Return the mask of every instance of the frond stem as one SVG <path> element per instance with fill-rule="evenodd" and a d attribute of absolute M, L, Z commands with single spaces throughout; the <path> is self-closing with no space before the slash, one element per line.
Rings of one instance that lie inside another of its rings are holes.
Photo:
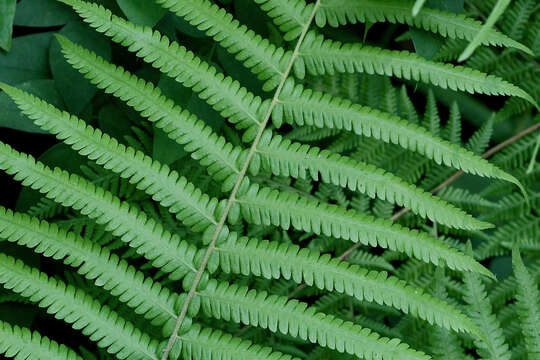
<path fill-rule="evenodd" d="M 173 347 L 178 336 L 178 332 L 186 316 L 190 304 L 196 293 L 197 288 L 200 281 L 210 259 L 211 254 L 215 249 L 216 242 L 222 230 L 230 210 L 236 199 L 235 197 L 246 174 L 250 164 L 251 160 L 256 152 L 258 144 L 275 107 L 284 85 L 292 69 L 295 60 L 298 56 L 301 45 L 315 16 L 316 12 L 320 5 L 321 0 L 317 0 L 308 21 L 305 25 L 301 34 L 296 44 L 295 48 L 284 73 L 282 74 L 279 85 L 275 92 L 271 103 L 264 118 L 263 122 L 259 124 L 258 132 L 253 142 L 243 166 L 239 174 L 234 187 L 229 197 L 224 211 L 218 223 L 206 252 L 187 296 L 177 320 L 172 334 L 170 335 L 168 343 L 162 354 L 162 360 L 168 359 L 169 354 Z"/>

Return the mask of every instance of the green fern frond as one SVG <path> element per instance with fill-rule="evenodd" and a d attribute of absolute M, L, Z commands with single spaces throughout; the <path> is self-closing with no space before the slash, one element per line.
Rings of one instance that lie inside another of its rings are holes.
<path fill-rule="evenodd" d="M 306 70 L 313 75 L 359 72 L 391 76 L 408 80 L 413 80 L 435 85 L 445 89 L 457 90 L 480 94 L 514 96 L 524 99 L 537 106 L 536 101 L 526 92 L 520 88 L 498 77 L 465 67 L 430 61 L 416 54 L 405 51 L 396 51 L 358 44 L 344 44 L 338 41 L 329 40 L 310 31 L 302 44 L 301 55 L 295 63 L 295 74 L 303 79 Z"/>
<path fill-rule="evenodd" d="M 130 205 L 121 201 L 110 193 L 90 183 L 78 176 L 57 168 L 52 170 L 29 156 L 18 152 L 5 144 L 0 144 L 0 168 L 10 174 L 14 175 L 16 180 L 22 181 L 23 184 L 41 192 L 49 198 L 65 206 L 72 207 L 101 224 L 105 224 L 107 229 L 135 249 L 153 263 L 153 265 L 170 274 L 171 278 L 178 279 L 193 269 L 193 258 L 197 250 L 166 230 Z"/>
<path fill-rule="evenodd" d="M 501 26 L 505 33 L 512 38 L 519 39 L 523 39 L 529 19 L 533 15 L 537 5 L 537 1 L 533 0 L 517 0 L 505 13 L 501 23 Z"/>
<path fill-rule="evenodd" d="M 109 10 L 100 5 L 79 0 L 58 0 L 73 7 L 82 18 L 92 27 L 108 36 L 114 41 L 124 46 L 141 58 L 172 78 L 197 92 L 201 98 L 213 106 L 222 116 L 243 129 L 258 126 L 268 103 L 263 103 L 261 99 L 250 93 L 237 82 L 230 77 L 226 77 L 215 68 L 203 61 L 190 51 L 150 28 L 135 25 L 115 15 Z"/>
<path fill-rule="evenodd" d="M 492 312 L 492 306 L 487 296 L 484 285 L 481 280 L 476 274 L 470 273 L 465 273 L 464 278 L 466 289 L 464 298 L 468 305 L 468 313 L 472 320 L 479 326 L 481 333 L 481 337 L 475 341 L 477 347 L 481 356 L 485 358 L 490 358 L 494 359 L 507 360 L 511 360 L 511 354 L 508 345 L 506 344 L 503 332 L 497 319 Z"/>
<path fill-rule="evenodd" d="M 52 224 L 21 214 L 0 207 L 0 237 L 32 249 L 36 252 L 58 260 L 63 260 L 65 264 L 77 268 L 78 273 L 93 281 L 99 286 L 103 287 L 126 303 L 155 324 L 161 325 L 177 315 L 174 309 L 175 297 L 165 288 L 147 278 L 127 263 L 96 244 L 71 232 L 67 232 Z"/>
<path fill-rule="evenodd" d="M 266 241 L 259 241 L 255 239 L 240 238 L 234 242 L 229 241 L 217 247 L 216 251 L 219 255 L 219 265 L 225 272 L 279 279 L 279 278 L 292 279 L 297 283 L 304 283 L 318 288 L 354 296 L 357 300 L 373 302 L 382 305 L 391 306 L 413 316 L 455 331 L 477 332 L 473 324 L 457 310 L 423 292 L 419 289 L 408 286 L 405 282 L 394 277 L 388 276 L 386 272 L 371 271 L 332 258 L 328 255 L 322 255 L 317 252 L 310 252 L 297 246 L 293 246 Z"/>
<path fill-rule="evenodd" d="M 489 297 L 490 301 L 497 310 L 499 308 L 515 296 L 517 289 L 517 280 L 515 274 L 509 276 L 495 284 L 489 291 Z M 535 283 L 540 283 L 540 262 L 536 262 L 534 263 L 528 264 L 528 272 L 533 278 Z"/>
<path fill-rule="evenodd" d="M 255 360 L 260 360 L 264 359 L 273 360 L 300 360 L 292 356 L 273 351 L 272 348 L 253 344 L 250 341 L 232 337 L 231 335 L 220 331 L 207 328 L 203 328 L 195 324 L 190 329 L 187 333 L 179 335 L 176 347 L 179 348 L 183 358 L 188 359 L 213 360 L 234 360 L 238 359 Z"/>
<path fill-rule="evenodd" d="M 285 137 L 288 139 L 293 140 L 304 142 L 311 142 L 318 141 L 336 136 L 342 133 L 339 129 L 324 128 L 320 128 L 308 126 L 304 126 L 302 127 L 298 127 L 289 132 Z"/>
<path fill-rule="evenodd" d="M 341 129 L 395 144 L 433 159 L 436 163 L 454 167 L 473 174 L 502 179 L 516 183 L 517 180 L 510 175 L 490 164 L 485 160 L 460 147 L 433 136 L 427 130 L 400 118 L 352 103 L 350 101 L 337 98 L 332 98 L 322 93 L 304 89 L 301 85 L 294 86 L 293 82 L 286 82 L 273 115 L 273 123 L 279 127 L 284 121 L 301 126 L 307 125 L 320 127 Z"/>
<path fill-rule="evenodd" d="M 457 335 L 452 333 L 445 329 L 438 328 L 434 328 L 429 337 L 433 355 L 435 360 L 446 360 L 463 359 L 465 356 L 464 350 Z M 438 268 L 435 274 L 432 287 L 432 293 L 438 298 L 447 302 L 448 296 L 444 283 L 444 274 Z"/>
<path fill-rule="evenodd" d="M 157 201 L 170 208 L 184 223 L 195 231 L 201 232 L 218 222 L 214 219 L 214 213 L 218 203 L 217 199 L 210 198 L 174 171 L 170 170 L 168 166 L 160 164 L 144 154 L 120 143 L 115 139 L 93 128 L 84 121 L 66 112 L 61 111 L 37 98 L 29 94 L 4 84 L 0 84 L 1 88 L 13 99 L 24 113 L 43 129 L 55 135 L 83 155 L 136 184 L 139 189 L 145 191 Z"/>
<path fill-rule="evenodd" d="M 502 226 L 498 227 L 496 231 L 491 236 L 487 237 L 475 251 L 476 258 L 482 260 L 492 256 L 499 255 L 507 251 L 502 247 L 508 243 L 512 244 L 516 242 L 520 242 L 527 239 L 537 239 L 540 233 L 540 217 L 532 215 L 526 215 Z"/>
<path fill-rule="evenodd" d="M 261 166 L 276 175 L 283 176 L 291 176 L 295 178 L 305 178 L 309 173 L 314 180 L 319 180 L 319 175 L 323 182 L 342 186 L 354 191 L 357 190 L 368 195 L 373 198 L 377 197 L 395 204 L 409 208 L 416 214 L 450 226 L 468 229 L 485 229 L 491 227 L 491 225 L 477 221 L 469 215 L 442 201 L 417 187 L 405 183 L 401 179 L 371 165 L 361 163 L 328 151 L 291 142 L 278 136 L 272 136 L 271 132 L 267 131 L 262 136 L 256 151 L 261 155 Z"/>
<path fill-rule="evenodd" d="M 394 266 L 386 259 L 384 257 L 372 254 L 366 251 L 357 250 L 347 258 L 347 262 L 362 267 L 370 269 L 378 269 L 385 270 L 391 272 L 395 270 Z"/>
<path fill-rule="evenodd" d="M 373 167 L 340 157 L 318 149 L 284 141 L 279 136 L 271 137 L 271 132 L 267 131 L 259 143 L 257 153 L 261 158 L 263 167 L 277 175 L 281 175 L 305 178 L 307 173 L 316 180 L 321 176 L 323 181 L 347 187 L 352 190 L 359 190 L 411 209 L 416 213 L 447 225 L 470 229 L 486 228 L 487 224 L 479 223 L 464 213 L 439 201 L 428 193 L 401 182 L 398 178 Z M 93 82 L 109 91 L 115 91 L 117 96 L 130 103 L 146 117 L 153 121 L 179 143 L 187 143 L 187 151 L 194 151 L 193 157 L 202 159 L 202 164 L 208 166 L 211 174 L 215 174 L 217 180 L 227 179 L 226 183 L 236 180 L 242 151 L 219 138 L 201 121 L 173 106 L 172 100 L 167 100 L 161 96 L 159 90 L 139 79 L 74 45 L 64 38 L 59 38 L 70 61 L 90 78 Z M 180 205 L 186 203 L 196 207 L 200 214 L 184 214 L 184 217 L 195 218 L 201 227 L 213 222 L 212 214 L 216 205 L 214 199 L 186 199 L 188 192 L 181 193 L 185 186 L 174 185 L 176 175 L 172 174 L 167 175 L 164 167 L 160 174 L 165 178 L 153 184 L 151 191 L 159 190 L 161 200 L 183 212 L 187 206 Z M 110 145 L 104 144 L 108 137 L 104 134 L 101 139 L 93 141 L 92 146 L 104 150 L 107 146 L 107 153 L 116 152 L 115 158 L 122 168 L 105 163 L 106 167 L 120 173 L 126 172 L 123 168 L 130 165 L 130 152 L 122 156 L 122 146 L 116 146 L 113 140 Z M 72 130 L 63 130 L 58 136 L 81 145 L 88 142 L 90 134 L 84 139 L 71 137 Z M 49 118 L 40 111 L 32 114 L 26 108 L 25 113 L 38 120 L 37 124 L 43 127 Z M 142 164 L 151 162 L 146 157 L 146 161 L 132 159 L 131 168 L 141 171 Z M 45 126 L 46 130 L 58 132 L 62 123 L 52 126 Z M 156 163 L 147 166 L 146 178 L 152 178 L 150 167 L 156 167 Z M 204 208 L 199 210 L 197 203 L 203 204 L 210 203 Z M 111 79 L 117 80 L 123 87 L 112 84 Z M 171 189 L 178 189 L 175 194 L 169 194 Z M 14 93 L 10 88 L 6 87 L 8 94 Z M 253 162 L 251 167 L 255 170 L 257 162 Z M 79 121 L 79 128 L 85 124 Z M 78 150 L 88 153 L 84 148 Z M 107 156 L 107 162 L 113 161 Z"/>
<path fill-rule="evenodd" d="M 76 352 L 64 345 L 51 340 L 46 337 L 42 337 L 38 332 L 16 326 L 11 326 L 8 322 L 0 321 L 0 353 L 15 360 L 40 360 L 44 359 L 51 360 L 84 360 Z"/>
<path fill-rule="evenodd" d="M 445 188 L 438 192 L 438 195 L 443 199 L 464 209 L 471 211 L 489 210 L 494 209 L 500 207 L 498 203 L 490 201 L 476 193 L 472 193 L 465 189 L 450 186 Z"/>
<path fill-rule="evenodd" d="M 262 80 L 266 81 L 263 89 L 270 90 L 276 87 L 284 73 L 292 53 L 274 45 L 249 29 L 244 25 L 240 25 L 238 21 L 233 19 L 232 15 L 211 2 L 207 0 L 180 1 L 176 0 L 155 0 L 155 2 L 179 16 L 183 18 L 191 24 L 212 37 L 239 60 L 245 63 L 246 67 L 251 69 Z"/>
<path fill-rule="evenodd" d="M 436 33 L 444 37 L 452 39 L 462 39 L 471 41 L 482 26 L 480 22 L 465 16 L 424 6 L 418 14 L 413 15 L 412 10 L 415 2 L 411 0 L 384 0 L 380 1 L 374 0 L 322 0 L 321 8 L 316 17 L 317 25 L 323 26 L 327 23 L 334 27 L 349 23 L 364 22 L 385 22 L 405 24 Z M 531 49 L 491 27 L 487 32 L 487 36 L 481 39 L 483 45 L 490 45 L 512 47 L 530 53 Z"/>
<path fill-rule="evenodd" d="M 440 132 L 441 120 L 440 118 L 436 100 L 433 91 L 430 89 L 428 92 L 426 110 L 424 114 L 424 118 L 422 123 L 423 127 L 427 129 L 429 132 L 435 136 L 440 137 Z"/>
<path fill-rule="evenodd" d="M 313 4 L 308 4 L 303 0 L 254 0 L 267 14 L 284 34 L 284 39 L 290 41 L 300 36 L 302 30 L 309 21 L 309 17 L 313 10 L 312 8 Z M 321 8 L 317 11 L 315 19 L 317 19 L 323 8 Z"/>
<path fill-rule="evenodd" d="M 453 269 L 478 272 L 490 276 L 490 272 L 467 256 L 449 247 L 445 244 L 426 234 L 415 230 L 409 230 L 384 219 L 377 219 L 335 206 L 307 199 L 293 193 L 283 193 L 267 188 L 260 188 L 256 185 L 252 185 L 245 194 L 239 195 L 237 199 L 242 215 L 246 220 L 255 224 L 274 225 L 288 230 L 291 226 L 295 229 L 352 241 L 372 246 L 379 246 L 404 253 L 421 260 L 438 264 L 444 259 L 447 265 Z"/>
<path fill-rule="evenodd" d="M 480 46 L 484 39 L 511 2 L 511 0 L 498 0 L 485 23 L 477 32 L 474 38 L 470 42 L 458 59 L 459 62 L 462 62 L 469 58 L 474 52 L 478 46 Z M 530 50 L 528 54 L 532 54 Z"/>
<path fill-rule="evenodd" d="M 273 332 L 279 332 L 303 339 L 343 353 L 353 354 L 366 359 L 402 360 L 423 359 L 430 359 L 427 355 L 412 349 L 407 345 L 396 339 L 383 338 L 367 329 L 322 313 L 317 313 L 314 308 L 310 308 L 304 303 L 278 296 L 269 295 L 264 292 L 258 293 L 245 287 L 223 283 L 219 284 L 212 279 L 205 290 L 199 292 L 202 310 L 209 316 L 220 319 L 266 328 Z"/>
<path fill-rule="evenodd" d="M 165 131 L 170 138 L 185 146 L 188 151 L 192 153 L 192 157 L 200 161 L 217 180 L 223 180 L 229 176 L 239 173 L 239 159 L 242 154 L 239 148 L 234 147 L 223 138 L 216 135 L 212 129 L 194 115 L 174 104 L 173 100 L 169 99 L 162 94 L 160 89 L 128 72 L 107 62 L 93 53 L 73 43 L 66 38 L 59 35 L 57 37 L 62 46 L 63 52 L 70 63 L 87 77 L 92 83 L 126 102 L 159 128 Z"/>
<path fill-rule="evenodd" d="M 82 291 L 53 278 L 48 278 L 46 274 L 40 272 L 36 269 L 26 266 L 22 262 L 4 254 L 0 254 L 0 282 L 4 287 L 17 293 L 42 307 L 59 319 L 71 324 L 74 329 L 79 329 L 99 346 L 120 359 L 133 358 L 157 359 L 157 342 L 125 320 L 108 307 L 93 299 Z"/>
<path fill-rule="evenodd" d="M 517 312 L 521 321 L 521 328 L 529 359 L 540 358 L 540 294 L 538 288 L 538 284 L 528 271 L 523 262 L 517 245 L 515 245 L 512 252 L 512 259 L 513 267 L 518 286 L 516 295 L 517 303 Z"/>
<path fill-rule="evenodd" d="M 494 116 L 492 116 L 488 121 L 484 123 L 480 129 L 476 131 L 466 144 L 466 148 L 472 152 L 479 155 L 483 153 L 487 149 L 490 142 L 493 134 Z"/>

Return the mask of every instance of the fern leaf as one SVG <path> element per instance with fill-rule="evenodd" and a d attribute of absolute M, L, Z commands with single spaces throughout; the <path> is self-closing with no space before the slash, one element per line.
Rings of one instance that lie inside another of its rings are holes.
<path fill-rule="evenodd" d="M 311 75 L 359 72 L 391 76 L 408 80 L 420 81 L 440 87 L 480 94 L 515 96 L 528 101 L 536 107 L 536 101 L 526 92 L 520 88 L 498 77 L 486 74 L 474 69 L 442 63 L 433 62 L 413 53 L 405 51 L 396 51 L 358 44 L 344 44 L 338 41 L 329 40 L 310 31 L 306 36 L 301 48 L 299 57 L 295 64 L 295 73 L 302 79 L 307 69 Z"/>
<path fill-rule="evenodd" d="M 422 125 L 432 134 L 436 136 L 440 136 L 440 127 L 441 121 L 438 110 L 436 101 L 435 96 L 431 88 L 428 93 L 426 108 Z"/>
<path fill-rule="evenodd" d="M 95 54 L 73 43 L 63 36 L 57 35 L 58 40 L 68 61 L 98 87 L 125 101 L 158 127 L 166 132 L 170 138 L 183 145 L 192 153 L 193 158 L 201 161 L 202 165 L 207 167 L 212 175 L 218 180 L 222 180 L 233 174 L 240 173 L 239 164 L 240 150 L 226 142 L 223 137 L 218 137 L 209 126 L 192 114 L 174 104 L 173 100 L 167 98 L 161 93 L 160 89 L 128 72 L 107 62 Z"/>
<path fill-rule="evenodd" d="M 488 121 L 484 123 L 480 129 L 476 131 L 466 144 L 466 148 L 472 152 L 476 154 L 481 154 L 487 149 L 492 137 L 493 133 L 493 129 L 494 123 L 493 121 L 494 117 L 492 116 Z"/>
<path fill-rule="evenodd" d="M 92 27 L 108 36 L 114 41 L 124 46 L 141 58 L 172 78 L 197 92 L 202 99 L 206 101 L 225 118 L 242 129 L 252 128 L 256 131 L 255 127 L 259 125 L 268 104 L 249 92 L 236 81 L 229 77 L 226 77 L 215 68 L 203 61 L 190 51 L 150 28 L 135 25 L 115 15 L 109 10 L 100 5 L 79 0 L 58 0 L 73 7 L 82 18 Z"/>
<path fill-rule="evenodd" d="M 322 0 L 321 8 L 316 17 L 317 25 L 323 26 L 327 23 L 334 27 L 349 23 L 364 22 L 386 22 L 404 24 L 435 33 L 450 39 L 462 39 L 471 41 L 483 25 L 478 21 L 465 16 L 424 6 L 420 12 L 415 16 L 411 13 L 415 2 L 411 0 L 352 0 Z M 530 53 L 531 49 L 491 27 L 482 40 L 481 45 L 490 45 L 512 47 Z"/>
<path fill-rule="evenodd" d="M 473 54 L 476 49 L 483 41 L 489 31 L 495 24 L 504 12 L 512 0 L 498 0 L 495 6 L 492 10 L 486 22 L 477 33 L 459 57 L 457 61 L 462 62 L 466 60 Z M 531 55 L 533 53 L 529 52 Z"/>
<path fill-rule="evenodd" d="M 347 258 L 347 262 L 353 264 L 366 268 L 371 269 L 380 269 L 392 272 L 395 270 L 394 266 L 386 259 L 384 257 L 372 254 L 366 251 L 356 250 Z"/>
<path fill-rule="evenodd" d="M 175 318 L 176 314 L 174 307 L 175 297 L 165 288 L 145 277 L 142 273 L 137 271 L 125 261 L 112 254 L 106 249 L 71 232 L 67 232 L 54 225 L 23 214 L 15 213 L 0 207 L 0 237 L 32 249 L 36 252 L 58 260 L 62 259 L 65 264 L 77 268 L 78 272 L 106 289 L 126 303 L 155 324 L 162 325 L 168 320 Z"/>
<path fill-rule="evenodd" d="M 540 358 L 540 294 L 538 290 L 538 284 L 528 271 L 522 261 L 518 246 L 515 244 L 512 253 L 512 259 L 515 276 L 518 284 L 516 297 L 517 301 L 517 310 L 521 323 L 520 323 L 528 355 L 528 359 Z"/>
<path fill-rule="evenodd" d="M 505 12 L 504 17 L 502 24 L 502 28 L 506 34 L 511 37 L 517 39 L 522 39 L 527 28 L 526 29 L 529 18 L 534 14 L 537 3 L 535 0 L 517 0 L 514 5 Z"/>
<path fill-rule="evenodd" d="M 313 10 L 312 9 L 313 4 L 306 4 L 304 0 L 255 0 L 255 2 L 259 4 L 262 10 L 266 12 L 280 30 L 285 33 L 284 38 L 285 40 L 290 41 L 300 36 L 302 30 L 306 25 Z M 321 11 L 321 7 L 316 14 L 316 19 Z"/>
<path fill-rule="evenodd" d="M 391 306 L 406 313 L 455 331 L 476 332 L 475 325 L 460 312 L 447 304 L 430 296 L 419 289 L 409 286 L 405 282 L 394 277 L 388 276 L 386 272 L 370 271 L 357 266 L 342 262 L 325 255 L 295 246 L 266 241 L 259 241 L 255 239 L 240 238 L 234 242 L 229 241 L 217 247 L 216 251 L 219 255 L 219 265 L 225 272 L 279 279 L 280 278 L 291 279 L 298 283 L 304 283 L 318 288 L 354 296 L 357 300 L 375 302 L 381 305 Z"/>
<path fill-rule="evenodd" d="M 457 335 L 452 333 L 445 329 L 438 328 L 434 328 L 430 336 L 430 341 L 433 354 L 435 360 L 446 360 L 463 359 L 465 355 L 459 339 Z M 433 282 L 433 294 L 439 299 L 447 301 L 448 297 L 444 283 L 444 273 L 437 268 Z"/>
<path fill-rule="evenodd" d="M 244 25 L 240 25 L 238 21 L 233 19 L 232 15 L 211 2 L 207 0 L 193 0 L 189 1 L 177 0 L 154 0 L 161 6 L 182 17 L 191 24 L 204 31 L 211 36 L 240 61 L 244 62 L 246 66 L 258 75 L 259 79 L 266 81 L 264 88 L 270 90 L 276 87 L 284 73 L 292 53 L 270 43 L 268 39 L 264 39 L 249 29 Z"/>
<path fill-rule="evenodd" d="M 515 275 L 511 275 L 496 283 L 494 287 L 490 289 L 489 297 L 490 301 L 497 310 L 499 308 L 503 305 L 509 300 L 514 297 L 517 289 L 517 280 Z M 540 283 L 540 262 L 528 264 L 527 270 L 535 283 Z"/>
<path fill-rule="evenodd" d="M 461 116 L 459 106 L 455 100 L 450 107 L 449 121 L 445 129 L 446 131 L 446 138 L 452 143 L 459 145 L 461 144 L 461 137 L 462 129 Z"/>
<path fill-rule="evenodd" d="M 295 229 L 352 241 L 372 246 L 378 246 L 405 253 L 420 260 L 437 264 L 444 259 L 449 268 L 467 271 L 473 271 L 490 276 L 490 272 L 467 256 L 449 247 L 444 243 L 424 233 L 414 230 L 410 231 L 388 220 L 376 219 L 333 205 L 326 204 L 305 198 L 293 193 L 283 193 L 267 188 L 260 188 L 256 185 L 252 185 L 245 194 L 239 194 L 237 201 L 240 206 L 240 210 L 246 221 L 256 224 L 273 225 L 288 229 L 292 226 Z"/>
<path fill-rule="evenodd" d="M 465 273 L 464 278 L 466 289 L 464 298 L 468 304 L 468 312 L 473 321 L 478 325 L 481 331 L 481 337 L 474 342 L 479 350 L 480 355 L 485 358 L 504 360 L 510 360 L 511 354 L 507 345 L 501 328 L 496 317 L 492 312 L 492 306 L 487 296 L 484 285 L 481 280 L 476 274 L 470 273 Z"/>
<path fill-rule="evenodd" d="M 448 226 L 471 229 L 485 228 L 487 224 L 479 223 L 464 213 L 439 201 L 429 194 L 419 189 L 406 184 L 390 174 L 366 165 L 354 162 L 313 148 L 282 142 L 279 136 L 270 139 L 271 132 L 267 132 L 259 144 L 257 152 L 261 156 L 264 168 L 270 170 L 276 175 L 287 175 L 304 178 L 307 169 L 314 179 L 318 179 L 320 173 L 323 181 L 359 190 L 412 209 L 416 213 L 430 218 Z M 59 38 L 70 61 L 97 85 L 110 91 L 116 88 L 116 95 L 131 104 L 138 104 L 134 107 L 169 132 L 180 143 L 187 143 L 187 151 L 194 151 L 194 158 L 203 158 L 202 164 L 208 167 L 218 180 L 231 176 L 235 177 L 239 172 L 237 164 L 242 151 L 219 138 L 202 122 L 184 114 L 176 107 L 172 108 L 172 101 L 163 99 L 158 90 L 146 83 L 73 44 L 64 38 Z M 202 228 L 208 222 L 216 223 L 211 216 L 216 203 L 206 199 L 190 199 L 182 194 L 182 186 L 174 185 L 176 175 L 171 174 L 151 187 L 159 190 L 166 203 L 173 203 L 175 207 L 184 210 L 183 203 L 190 204 L 210 202 L 204 209 L 195 208 L 203 215 L 187 215 L 196 219 Z M 116 153 L 115 159 L 122 167 L 111 166 L 112 159 L 108 156 L 106 166 L 116 172 L 126 172 L 123 168 L 129 166 L 131 159 L 121 155 L 122 146 L 115 150 L 110 143 L 106 153 Z M 40 126 L 52 121 L 59 122 L 53 115 L 52 120 L 44 120 L 45 116 L 42 112 L 32 115 Z M 59 136 L 63 138 L 69 137 L 69 142 L 75 142 L 74 136 L 69 136 L 74 130 L 64 130 Z M 103 134 L 102 139 L 94 141 L 93 147 L 104 148 L 104 141 L 109 138 Z M 151 162 L 145 157 L 146 161 L 131 160 L 137 162 L 130 167 L 140 170 L 141 164 Z M 80 147 L 89 140 L 76 138 Z M 56 133 L 60 129 L 61 123 L 50 128 Z M 151 168 L 147 169 L 145 178 L 152 178 Z M 171 189 L 178 189 L 175 194 L 169 194 Z M 9 87 L 3 86 L 10 93 L 14 92 Z M 125 85 L 118 88 L 117 83 Z M 424 207 L 430 210 L 424 213 Z M 79 128 L 84 124 L 79 121 Z M 164 177 L 164 170 L 159 173 Z M 30 114 L 28 108 L 25 113 Z"/>
<path fill-rule="evenodd" d="M 105 224 L 107 229 L 142 254 L 156 266 L 170 275 L 174 279 L 180 278 L 190 271 L 194 271 L 193 260 L 196 249 L 164 229 L 154 221 L 110 193 L 90 183 L 78 176 L 57 168 L 53 170 L 36 161 L 30 156 L 18 152 L 7 145 L 0 143 L 0 168 L 11 174 L 25 185 L 41 192 L 51 199 L 65 206 L 71 207 L 101 224 Z"/>
<path fill-rule="evenodd" d="M 184 359 L 218 360 L 234 360 L 238 359 L 255 360 L 271 359 L 272 360 L 300 360 L 294 357 L 273 351 L 271 347 L 265 347 L 251 343 L 250 341 L 232 337 L 231 335 L 218 330 L 214 330 L 207 328 L 203 328 L 195 324 L 190 329 L 187 333 L 178 336 L 177 346 L 182 348 L 180 349 Z"/>
<path fill-rule="evenodd" d="M 283 90 L 273 115 L 273 122 L 278 127 L 285 121 L 292 124 L 334 128 L 351 131 L 357 134 L 375 138 L 388 143 L 398 144 L 402 147 L 433 159 L 436 163 L 454 167 L 469 173 L 506 180 L 519 185 L 517 179 L 494 166 L 485 160 L 458 146 L 433 136 L 424 129 L 403 119 L 375 110 L 352 103 L 350 101 L 337 98 L 332 98 L 322 93 L 304 89 L 301 85 L 294 86 L 294 82 L 287 82 Z"/>
<path fill-rule="evenodd" d="M 445 188 L 438 192 L 438 194 L 441 198 L 462 208 L 472 211 L 487 210 L 499 208 L 499 204 L 486 199 L 478 194 L 472 193 L 465 189 L 450 186 Z"/>
<path fill-rule="evenodd" d="M 491 236 L 487 237 L 475 251 L 475 254 L 477 259 L 483 260 L 496 255 L 500 255 L 505 252 L 503 245 L 509 243 L 520 242 L 526 239 L 538 239 L 540 232 L 540 217 L 532 215 L 524 215 L 526 216 L 519 217 L 513 221 L 497 228 L 497 229 Z"/>
<path fill-rule="evenodd" d="M 491 227 L 490 224 L 479 222 L 464 212 L 444 202 L 419 188 L 408 184 L 396 176 L 370 165 L 358 162 L 328 151 L 291 142 L 278 136 L 272 136 L 271 131 L 266 131 L 261 138 L 257 151 L 261 156 L 261 166 L 276 175 L 298 178 L 305 178 L 309 173 L 315 181 L 321 176 L 322 181 L 365 193 L 374 198 L 378 197 L 391 203 L 410 208 L 414 213 L 452 227 L 471 229 L 485 229 Z"/>
<path fill-rule="evenodd" d="M 39 126 L 43 129 L 54 134 L 77 151 L 95 161 L 99 164 L 136 184 L 139 189 L 146 192 L 165 207 L 169 207 L 174 214 L 188 226 L 195 231 L 201 232 L 218 223 L 214 218 L 214 213 L 219 201 L 203 193 L 175 171 L 171 171 L 169 167 L 152 160 L 149 156 L 117 142 L 117 140 L 87 125 L 85 121 L 67 113 L 59 110 L 47 103 L 15 88 L 0 84 L 1 88 L 16 102 L 21 110 Z"/>
<path fill-rule="evenodd" d="M 427 355 L 412 349 L 407 345 L 396 339 L 383 338 L 367 329 L 322 313 L 317 313 L 314 308 L 310 308 L 304 303 L 278 296 L 269 296 L 264 292 L 258 293 L 245 287 L 240 287 L 223 283 L 219 284 L 212 279 L 205 290 L 198 292 L 201 299 L 201 307 L 206 314 L 215 318 L 266 328 L 273 332 L 279 332 L 303 339 L 343 353 L 353 354 L 366 359 L 402 360 L 409 359 L 430 359 Z"/>
<path fill-rule="evenodd" d="M 38 332 L 16 326 L 12 326 L 6 322 L 0 321 L 0 353 L 15 360 L 40 360 L 44 359 L 57 360 L 84 360 L 76 352 L 64 345 L 51 340 L 46 337 L 42 337 Z"/>
<path fill-rule="evenodd" d="M 25 265 L 20 261 L 0 253 L 0 282 L 4 287 L 17 293 L 44 308 L 58 319 L 63 320 L 72 325 L 73 329 L 79 329 L 99 346 L 120 359 L 133 358 L 157 359 L 157 342 L 144 333 L 135 328 L 133 324 L 124 320 L 116 313 L 107 306 L 101 304 L 79 289 L 55 279 L 46 277 L 47 275 Z"/>

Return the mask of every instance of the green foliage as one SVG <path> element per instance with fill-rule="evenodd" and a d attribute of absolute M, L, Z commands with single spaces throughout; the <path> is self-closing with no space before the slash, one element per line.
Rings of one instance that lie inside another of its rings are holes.
<path fill-rule="evenodd" d="M 0 48 L 10 51 L 0 54 L 0 126 L 21 132 L 22 142 L 0 135 L 0 169 L 24 186 L 14 211 L 6 204 L 0 205 L 0 354 L 13 359 L 321 359 L 534 359 L 538 357 L 540 218 L 537 116 L 540 19 L 532 0 L 442 3 L 437 1 L 346 0 L 157 0 L 142 2 L 127 0 L 24 0 L 0 5 Z M 32 141 L 28 134 L 60 142 L 42 155 L 16 150 Z M 13 26 L 54 28 L 53 32 L 11 37 Z M 72 326 L 73 330 L 51 331 L 60 321 Z"/>

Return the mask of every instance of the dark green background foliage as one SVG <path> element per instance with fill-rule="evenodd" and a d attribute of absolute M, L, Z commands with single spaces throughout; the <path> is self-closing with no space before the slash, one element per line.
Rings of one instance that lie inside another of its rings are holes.
<path fill-rule="evenodd" d="M 415 18 L 412 0 L 0 0 L 0 179 L 2 186 L 0 225 L 0 357 L 20 359 L 161 359 L 164 348 L 169 358 L 196 359 L 540 359 L 540 169 L 538 165 L 540 78 L 540 0 L 426 0 Z M 465 62 L 458 61 L 466 48 L 474 52 Z"/>

